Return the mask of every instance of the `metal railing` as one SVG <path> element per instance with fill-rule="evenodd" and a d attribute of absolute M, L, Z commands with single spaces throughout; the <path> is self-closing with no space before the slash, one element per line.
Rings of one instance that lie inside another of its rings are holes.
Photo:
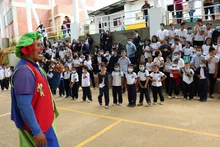
<path fill-rule="evenodd" d="M 92 34 L 99 33 L 100 29 L 103 30 L 107 30 L 111 31 L 111 30 L 115 31 L 114 29 L 122 30 L 119 28 L 123 26 L 124 26 L 137 24 L 137 20 L 136 22 L 134 21 L 131 23 L 127 23 L 123 24 L 123 21 L 125 22 L 131 19 L 137 19 L 138 17 L 138 22 L 141 23 L 145 23 L 144 17 L 148 16 L 148 21 L 150 21 L 148 15 L 144 15 L 134 16 L 135 15 L 134 12 L 135 12 L 139 13 L 147 9 L 136 9 L 138 10 L 133 10 L 129 11 L 116 13 L 108 15 L 102 16 L 96 16 L 89 19 L 83 20 L 80 25 L 80 35 L 84 35 L 88 33 Z M 191 9 L 182 9 L 184 10 L 174 11 L 166 11 L 164 15 L 163 16 L 163 22 L 167 25 L 171 24 L 170 23 L 170 22 L 175 23 L 173 22 L 179 18 L 170 18 L 170 14 L 182 11 L 183 13 L 182 17 L 179 19 L 182 19 L 183 17 L 184 20 L 189 19 L 192 17 L 190 16 L 183 16 L 189 13 L 187 12 Z M 47 36 L 47 38 L 57 38 L 61 39 L 63 35 L 61 27 L 63 25 L 56 25 L 58 26 L 54 26 L 46 28 L 45 29 Z M 215 7 L 217 6 L 220 7 L 220 4 L 215 4 L 217 5 L 207 6 L 203 6 L 195 8 L 193 9 L 197 10 L 201 9 L 201 15 L 193 15 L 193 18 L 203 18 L 204 16 L 208 16 L 213 15 L 220 14 L 219 12 L 217 13 L 210 14 L 204 15 L 202 14 L 204 9 L 204 8 Z M 93 20 L 99 20 L 100 18 L 101 28 L 97 28 L 98 22 L 87 24 L 87 22 Z M 117 17 L 121 19 L 106 20 L 104 22 L 103 19 L 108 19 L 114 16 L 119 16 Z M 130 15 L 132 16 L 123 18 L 124 15 L 130 13 L 132 14 Z M 183 2 L 181 3 L 176 3 L 179 4 L 186 4 L 189 2 Z M 115 26 L 114 27 L 114 22 L 117 22 L 117 25 Z M 122 25 L 120 25 L 119 21 L 121 21 L 122 23 Z M 88 29 L 84 29 L 87 27 L 88 25 Z M 94 27 L 96 28 L 92 28 L 92 26 Z M 175 8 L 175 3 L 174 6 Z"/>

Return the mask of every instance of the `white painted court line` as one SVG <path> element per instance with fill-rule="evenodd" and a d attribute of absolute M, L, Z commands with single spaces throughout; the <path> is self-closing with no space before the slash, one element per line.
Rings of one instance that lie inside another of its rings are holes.
<path fill-rule="evenodd" d="M 0 115 L 0 118 L 11 114 L 10 112 L 8 113 L 7 113 Z M 53 101 L 59 101 L 64 99 L 66 98 L 59 98 L 55 100 Z"/>

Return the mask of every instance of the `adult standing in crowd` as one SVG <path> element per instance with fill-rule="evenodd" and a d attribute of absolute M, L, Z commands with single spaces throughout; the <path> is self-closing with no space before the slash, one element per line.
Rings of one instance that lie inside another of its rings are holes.
<path fill-rule="evenodd" d="M 113 48 L 112 51 L 112 55 L 109 62 L 108 66 L 109 68 L 108 69 L 109 73 L 113 73 L 111 72 L 114 71 L 114 66 L 118 61 L 118 60 L 120 57 L 117 52 L 116 48 Z"/>
<path fill-rule="evenodd" d="M 132 43 L 132 40 L 133 39 L 129 38 L 127 43 L 126 46 L 127 57 L 129 58 L 132 64 L 135 64 L 136 62 L 135 54 L 137 49 L 136 48 L 135 44 Z"/>
<path fill-rule="evenodd" d="M 213 44 L 217 44 L 217 40 L 220 35 L 220 24 L 219 22 L 216 26 L 216 29 L 213 31 L 212 36 Z"/>
<path fill-rule="evenodd" d="M 150 3 L 149 5 L 148 0 L 145 0 L 145 3 L 141 8 L 143 12 L 144 17 L 146 25 L 147 28 L 148 16 L 148 9 L 150 9 Z"/>
<path fill-rule="evenodd" d="M 89 51 L 92 51 L 92 48 L 94 41 L 90 34 L 87 34 L 86 37 L 87 37 L 86 42 L 88 42 L 89 47 Z"/>
<path fill-rule="evenodd" d="M 175 4 L 175 8 L 176 12 L 177 23 L 180 24 L 182 23 L 183 7 L 182 2 L 184 1 L 182 0 L 174 0 L 173 3 Z"/>
<path fill-rule="evenodd" d="M 20 143 L 20 147 L 33 147 L 40 146 L 55 147 L 59 147 L 58 139 L 57 139 L 53 123 L 58 114 L 55 103 L 53 100 L 52 95 L 50 91 L 56 89 L 59 84 L 60 78 L 60 72 L 62 72 L 62 66 L 56 66 L 54 74 L 48 84 L 46 74 L 37 64 L 37 62 L 41 62 L 43 58 L 41 53 L 43 49 L 39 40 L 42 36 L 36 32 L 31 32 L 23 35 L 16 46 L 15 53 L 17 57 L 21 58 L 15 69 L 15 71 L 12 77 L 12 84 L 11 93 L 12 101 L 11 118 L 14 122 L 19 132 Z M 50 88 L 49 83 L 51 83 L 51 87 Z"/>
<path fill-rule="evenodd" d="M 212 27 L 211 21 L 210 23 L 209 21 L 206 25 L 206 30 L 204 34 L 205 38 L 205 40 L 208 38 L 212 38 L 212 36 L 214 29 Z"/>
<path fill-rule="evenodd" d="M 208 12 L 210 11 L 211 16 L 212 14 L 212 19 L 215 20 L 214 7 L 214 0 L 204 0 L 203 5 L 205 8 L 204 7 L 205 15 L 205 19 L 208 20 Z"/>
<path fill-rule="evenodd" d="M 106 36 L 105 49 L 103 50 L 111 52 L 113 41 L 112 35 L 108 29 L 106 32 Z"/>
<path fill-rule="evenodd" d="M 157 33 L 157 35 L 156 35 L 158 39 L 160 42 L 161 43 L 163 43 L 164 40 L 169 38 L 169 34 L 168 30 L 165 29 L 165 24 L 163 23 L 160 24 L 160 29 Z"/>
<path fill-rule="evenodd" d="M 70 36 L 71 36 L 70 27 L 71 21 L 69 17 L 67 16 L 65 16 L 66 23 L 67 27 L 67 32 L 69 35 Z"/>
<path fill-rule="evenodd" d="M 133 40 L 133 44 L 137 47 L 139 44 L 141 40 L 141 37 L 139 35 L 137 30 L 134 30 L 133 33 L 134 37 Z"/>
<path fill-rule="evenodd" d="M 100 39 L 100 48 L 103 49 L 104 49 L 107 36 L 104 30 L 101 30 Z"/>
<path fill-rule="evenodd" d="M 40 32 L 44 39 L 45 35 L 45 32 L 46 34 L 45 29 L 43 24 L 40 20 L 40 25 L 38 26 L 36 30 L 40 29 Z"/>
<path fill-rule="evenodd" d="M 194 32 L 193 30 L 194 36 L 194 40 L 193 45 L 196 46 L 200 46 L 201 47 L 204 43 L 204 31 L 206 30 L 202 30 L 205 28 L 203 28 L 203 24 L 202 19 L 198 19 L 195 27 L 194 28 Z"/>
<path fill-rule="evenodd" d="M 180 42 L 182 45 L 183 46 L 185 46 L 186 39 L 187 31 L 185 28 L 185 23 L 181 23 L 181 28 L 177 31 L 176 36 L 177 37 L 179 38 Z"/>

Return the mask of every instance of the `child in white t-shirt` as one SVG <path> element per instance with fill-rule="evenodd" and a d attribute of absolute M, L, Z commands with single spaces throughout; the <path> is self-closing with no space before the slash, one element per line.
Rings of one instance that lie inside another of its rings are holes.
<path fill-rule="evenodd" d="M 153 99 L 154 105 L 158 104 L 157 103 L 157 94 L 159 94 L 161 103 L 162 106 L 164 103 L 164 97 L 162 93 L 162 80 L 163 82 L 166 78 L 166 75 L 163 73 L 159 71 L 160 66 L 156 64 L 155 63 L 153 67 L 153 71 L 150 75 L 150 80 L 152 81 L 152 85 L 151 89 L 152 87 Z"/>
<path fill-rule="evenodd" d="M 88 102 L 89 104 L 92 100 L 92 98 L 90 86 L 90 75 L 88 71 L 88 67 L 87 66 L 83 66 L 82 75 L 82 82 L 81 86 L 82 85 L 83 92 L 83 96 L 82 98 L 84 103 L 86 101 L 86 97 L 88 97 Z"/>
<path fill-rule="evenodd" d="M 135 72 L 134 73 L 134 68 L 132 64 L 131 63 L 128 67 L 128 73 L 125 74 L 126 78 L 127 85 L 128 97 L 129 104 L 126 106 L 131 107 L 135 107 L 136 105 L 136 88 L 137 76 Z"/>
<path fill-rule="evenodd" d="M 124 76 L 123 72 L 121 71 L 120 70 L 120 64 L 118 63 L 117 62 L 114 66 L 114 70 L 111 75 L 112 77 L 112 87 L 113 101 L 113 105 L 116 106 L 116 105 L 121 106 L 123 101 L 122 96 L 122 88 L 121 83 L 122 79 Z"/>
<path fill-rule="evenodd" d="M 72 69 L 72 73 L 70 75 L 70 79 L 71 77 L 70 82 L 70 86 L 72 93 L 72 98 L 73 100 L 77 100 L 78 98 L 79 84 L 79 77 L 77 71 L 76 73 L 76 69 L 73 65 Z"/>

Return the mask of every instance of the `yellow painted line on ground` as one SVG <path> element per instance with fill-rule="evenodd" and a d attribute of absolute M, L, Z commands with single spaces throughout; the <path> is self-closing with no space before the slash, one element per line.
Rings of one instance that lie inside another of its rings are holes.
<path fill-rule="evenodd" d="M 111 129 L 115 126 L 119 124 L 121 121 L 122 120 L 119 120 L 114 123 L 108 126 L 99 132 L 95 134 L 89 138 L 77 145 L 74 147 L 81 147 L 87 144 L 93 140 L 100 136 Z"/>
<path fill-rule="evenodd" d="M 183 132 L 191 133 L 201 135 L 203 135 L 207 136 L 220 138 L 220 134 L 216 134 L 205 132 L 203 132 L 192 130 L 180 128 L 168 126 L 157 124 L 145 122 L 143 122 L 131 120 L 115 117 L 102 115 L 93 113 L 85 112 L 80 111 L 66 108 L 61 107 L 57 107 L 58 109 L 66 111 L 73 112 L 81 114 L 103 118 L 115 120 L 123 122 L 126 122 L 134 124 L 144 125 L 154 127 L 161 128 L 165 129 L 178 131 Z"/>

